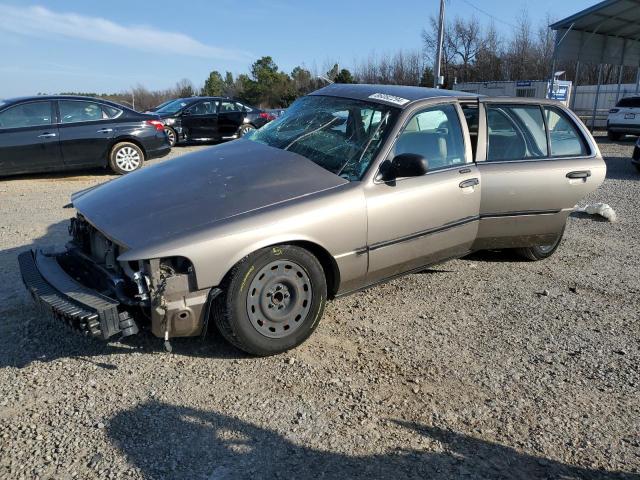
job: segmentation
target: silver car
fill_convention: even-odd
[[[309,337],[320,321],[327,300],[352,293],[392,278],[483,249],[516,249],[528,260],[542,260],[552,255],[560,243],[568,215],[578,201],[598,187],[605,178],[606,166],[590,133],[573,113],[553,101],[513,98],[488,98],[451,91],[397,86],[363,85],[331,85],[296,101],[281,117],[245,138],[162,163],[74,195],[71,201],[78,214],[70,223],[71,242],[60,253],[26,252],[19,257],[24,283],[39,303],[75,328],[93,337],[128,336],[145,327],[168,344],[171,337],[203,335],[213,323],[229,342],[254,355],[270,355],[295,347]]]

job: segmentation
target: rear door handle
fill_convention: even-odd
[[[40,135],[38,135],[38,138],[50,138],[58,136],[55,134],[57,133],[44,133]]]
[[[591,171],[589,170],[585,170],[583,171],[573,171],[566,174],[566,177],[570,179],[577,179],[581,178],[586,179],[591,176]]]
[[[460,182],[459,187],[462,188],[472,187],[478,185],[479,183],[479,179],[477,178],[473,178]]]
[[[97,133],[109,133],[113,132],[113,129],[111,128],[104,128],[99,130],[98,129]]]

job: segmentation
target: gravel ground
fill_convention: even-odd
[[[74,335],[36,311],[21,285],[15,255],[32,246],[64,243],[70,210],[62,209],[70,193],[113,178],[105,173],[23,177],[1,182],[0,285],[0,479],[122,478],[171,479],[371,478],[640,479],[640,351],[639,301],[640,176],[629,163],[632,141],[613,143],[598,137],[609,168],[605,184],[587,200],[609,202],[621,218],[616,225],[578,214],[570,218],[562,246],[549,261],[524,263],[507,252],[485,252],[391,282],[329,304],[319,328],[305,345],[287,354],[263,359],[249,358],[217,338],[207,341],[188,339],[174,341],[174,354],[164,353],[160,340],[143,335],[121,343],[99,344]],[[201,147],[175,148],[173,156]]]

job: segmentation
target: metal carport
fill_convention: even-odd
[[[551,77],[552,86],[557,61],[576,61],[576,68],[574,86],[577,84],[580,65],[584,63],[599,65],[597,87],[593,109],[591,127],[595,126],[595,118],[602,79],[602,68],[605,64],[637,68],[636,85],[636,94],[640,89],[640,0],[606,0],[553,24],[549,27],[556,32],[556,36]],[[622,79],[623,68],[620,68],[618,80],[618,96]]]

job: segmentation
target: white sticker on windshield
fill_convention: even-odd
[[[376,93],[369,96],[368,98],[373,99],[385,101],[396,104],[402,106],[410,102],[409,100],[404,98],[386,94],[380,93]]]

